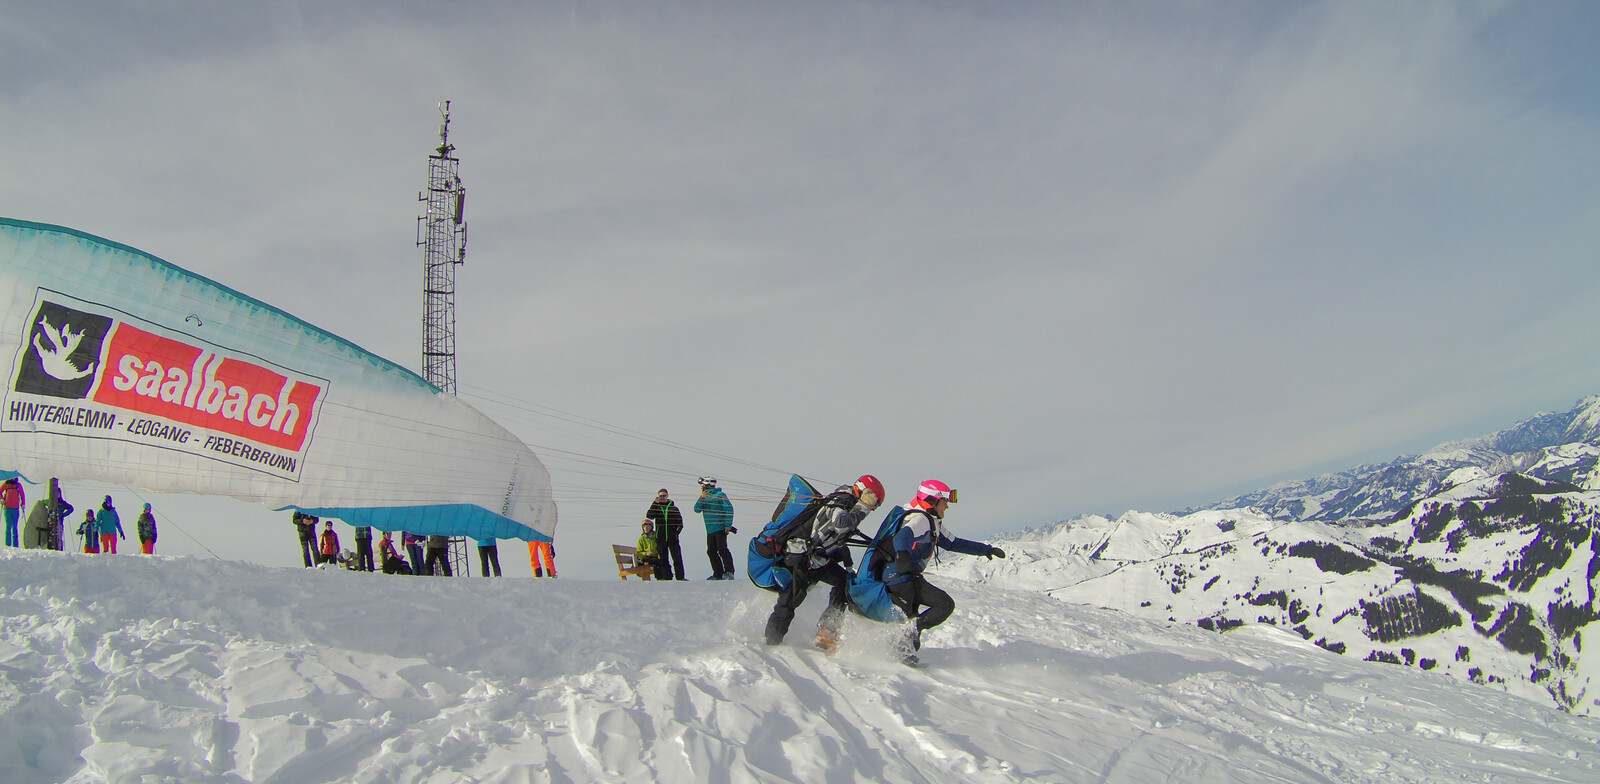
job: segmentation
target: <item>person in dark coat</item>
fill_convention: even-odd
[[[83,545],[83,553],[88,554],[96,554],[100,552],[99,526],[94,516],[94,509],[86,510],[85,518],[77,529],[77,534]]]
[[[316,544],[318,518],[295,511],[292,518],[296,527],[304,561],[305,568],[311,568],[320,562],[320,552]]]
[[[61,551],[65,549],[64,529],[66,520],[74,511],[73,505],[66,501],[62,495],[58,478],[51,477],[49,488],[49,508],[50,518],[46,549]]]
[[[371,527],[367,526],[355,527],[356,558],[357,562],[356,570],[370,572],[375,571],[374,556]]]
[[[683,560],[679,541],[683,525],[682,514],[670,499],[668,490],[664,488],[659,490],[645,517],[654,524],[654,530],[657,540],[660,560],[656,568],[656,578],[660,580],[685,580]]]
[[[137,531],[141,546],[141,552],[147,555],[154,554],[154,549],[157,539],[157,528],[150,503],[145,503],[136,523]]]
[[[436,576],[452,577],[453,573],[449,557],[449,537],[435,535],[427,537],[426,558],[424,569],[426,573]]]

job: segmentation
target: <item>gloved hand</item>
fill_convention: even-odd
[[[730,525],[729,530],[731,534],[737,534],[739,530],[735,527]]]
[[[866,506],[871,510],[875,510],[880,506],[881,501],[873,491],[867,490],[860,495],[860,502]]]
[[[895,561],[896,570],[901,574],[908,574],[913,572],[915,566],[914,561],[910,553],[905,551],[901,551],[896,554]]]
[[[1001,548],[997,547],[991,546],[987,553],[988,558],[991,560],[997,557],[1002,559],[1006,558],[1006,553]]]

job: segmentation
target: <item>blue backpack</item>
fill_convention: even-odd
[[[761,588],[776,592],[788,587],[793,580],[789,570],[781,565],[783,543],[802,527],[809,524],[820,508],[823,497],[807,480],[797,474],[791,476],[787,492],[775,510],[771,520],[751,541],[748,549],[747,574],[752,583]]]
[[[865,561],[848,584],[848,590],[851,603],[860,614],[873,620],[888,623],[902,622],[906,619],[905,615],[893,602],[882,579],[884,569],[894,558],[893,541],[902,526],[907,510],[897,505],[888,514],[873,539]]]

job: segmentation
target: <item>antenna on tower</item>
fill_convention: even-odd
[[[424,378],[438,389],[452,396],[456,394],[455,279],[456,266],[464,263],[467,238],[467,226],[464,215],[465,189],[459,176],[459,161],[453,154],[455,148],[449,141],[450,101],[446,100],[439,104],[442,119],[439,135],[440,143],[428,160],[428,188],[418,196],[427,206],[417,222],[417,245],[424,249],[424,304],[422,362]],[[449,558],[457,574],[470,575],[470,566],[464,538],[451,538]]]

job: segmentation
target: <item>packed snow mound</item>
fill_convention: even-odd
[[[940,577],[960,606],[948,623],[926,635],[922,669],[905,669],[885,653],[894,628],[857,619],[847,627],[843,651],[831,658],[807,647],[824,594],[816,591],[785,645],[769,649],[759,639],[773,596],[742,582],[665,583],[409,578],[335,570],[288,570],[190,558],[99,556],[8,550],[0,552],[0,781],[372,782],[975,782],[1594,781],[1600,725],[1436,675],[1341,658],[1276,628],[1255,627],[1224,635]]]

